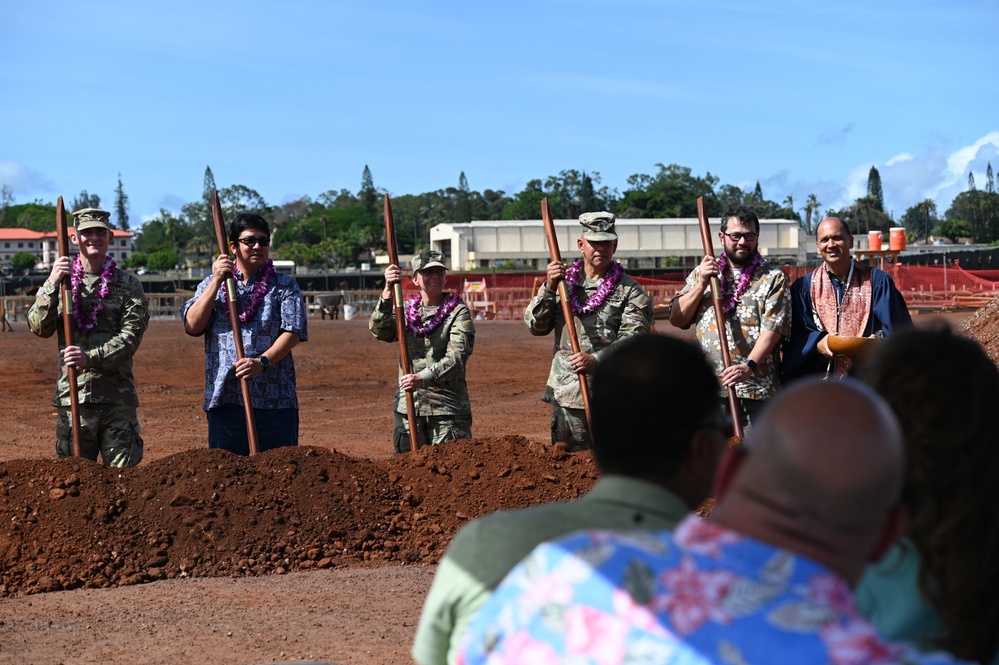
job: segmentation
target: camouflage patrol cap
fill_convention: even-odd
[[[106,211],[94,208],[85,208],[72,213],[74,217],[74,226],[77,231],[80,231],[91,228],[103,227],[111,231],[113,229],[109,222],[110,213]]]
[[[591,241],[603,241],[616,240],[618,237],[615,230],[615,215],[609,212],[593,212],[580,214],[579,221],[583,228],[582,236]]]
[[[442,253],[434,250],[425,250],[415,255],[411,262],[413,273],[429,268],[435,267],[448,268],[444,263],[445,258]]]

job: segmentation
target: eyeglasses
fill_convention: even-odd
[[[732,241],[737,242],[744,238],[749,242],[757,241],[759,234],[754,232],[746,233],[740,233],[738,232],[732,233],[720,232],[724,235],[731,239]]]
[[[270,242],[269,236],[252,236],[238,239],[238,242],[248,248],[252,248],[256,245],[263,247],[268,247]]]

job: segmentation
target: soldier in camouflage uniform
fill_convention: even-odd
[[[705,256],[699,266],[687,276],[685,287],[671,300],[670,323],[684,329],[695,323],[698,341],[715,368],[723,387],[721,400],[727,405],[727,386],[733,386],[740,405],[740,418],[744,428],[750,427],[754,416],[777,391],[779,384],[779,343],[790,332],[791,304],[787,280],[780,268],[764,260],[758,251],[759,221],[755,213],[745,206],[734,206],[725,211],[719,235],[724,251],[721,257]],[[726,322],[725,331],[731,362],[727,369],[723,363],[710,283],[712,276],[718,276],[721,284],[722,308]]]
[[[72,456],[72,423],[68,367],[76,367],[82,453],[95,462],[99,452],[106,466],[130,467],[139,463],[143,456],[143,444],[136,412],[138,400],[132,372],[132,360],[148,323],[147,301],[138,279],[117,268],[115,263],[107,254],[113,235],[108,212],[89,208],[74,212],[74,228],[69,234],[72,241],[80,247],[79,257],[58,257],[28,313],[29,328],[38,336],[47,338],[58,332],[60,368],[53,405],[58,407],[56,431],[56,455],[61,458]],[[61,317],[60,283],[68,276],[71,280],[73,292],[74,344],[67,347]]]
[[[396,454],[410,451],[409,428],[404,391],[412,390],[414,399],[420,445],[436,444],[455,439],[471,438],[472,413],[465,378],[466,365],[473,349],[475,331],[469,309],[458,296],[444,292],[445,274],[444,256],[439,252],[428,250],[416,255],[412,260],[413,282],[421,291],[407,300],[407,347],[413,373],[408,373],[400,366],[399,385],[395,395],[393,443]],[[385,272],[386,284],[369,322],[369,329],[376,339],[387,342],[398,342],[392,287],[402,280],[403,272],[397,265],[390,265]]]
[[[589,375],[598,361],[614,343],[631,336],[649,333],[653,318],[652,301],[637,282],[624,273],[620,264],[613,261],[617,240],[614,215],[606,211],[581,214],[579,220],[583,230],[576,243],[582,255],[568,270],[563,262],[553,261],[547,265],[547,278],[526,308],[525,320],[532,335],[543,336],[555,331],[553,357],[549,377],[542,400],[553,405],[551,428],[552,442],[566,442],[573,451],[591,448],[578,374]],[[563,278],[569,288],[580,351],[573,355],[556,286]]]

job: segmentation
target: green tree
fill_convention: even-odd
[[[545,196],[541,180],[533,179],[526,184],[524,189],[513,196],[512,200],[503,209],[502,218],[520,220],[541,218],[541,201]],[[553,211],[553,216],[557,214]]]
[[[377,205],[378,193],[374,185],[372,175],[368,165],[365,165],[362,175],[362,182],[358,197],[364,210],[373,217],[377,217]]]
[[[948,239],[955,243],[961,238],[967,238],[971,237],[971,228],[969,224],[963,220],[944,220],[939,222],[934,231],[934,234]]]
[[[870,205],[875,205],[877,211],[884,212],[884,198],[882,185],[880,175],[876,167],[872,165],[869,174],[867,189],[867,197],[870,201]]]
[[[804,209],[806,214],[805,223],[805,231],[810,234],[814,232],[820,220],[818,220],[819,210],[821,204],[814,193],[808,195]],[[813,227],[813,216],[815,219],[815,227]]]
[[[704,195],[708,214],[716,216],[722,214],[722,205],[715,193],[715,187],[719,182],[717,177],[709,173],[702,177],[692,175],[690,168],[674,164],[668,166],[658,163],[658,173],[654,175],[634,174],[628,178],[629,188],[611,211],[624,218],[644,218],[697,217],[696,199]]]
[[[84,188],[80,193],[73,201],[71,209],[67,212],[73,212],[87,208],[95,208],[99,209],[101,206],[101,197],[95,194],[91,195]]]
[[[917,239],[928,239],[930,235],[940,224],[937,214],[937,204],[931,199],[925,199],[919,203],[909,207],[899,220],[908,233]]]
[[[212,200],[212,193],[217,189],[213,173],[210,167],[206,165],[206,168],[204,173],[203,188],[203,202],[210,207]]]
[[[33,269],[38,261],[38,256],[24,251],[15,253],[11,258],[10,261],[11,268],[18,273],[26,274]]]
[[[220,202],[227,222],[240,213],[255,213],[265,217],[269,216],[270,208],[261,195],[256,191],[243,185],[236,184],[219,191]]]
[[[760,183],[757,179],[753,195],[753,200],[758,203],[763,203],[764,199]]]
[[[0,229],[6,226],[5,222],[10,208],[14,202],[13,193],[11,187],[4,181],[1,187],[0,185]]]
[[[2,227],[8,227],[25,228],[33,231],[46,232],[55,230],[55,215],[56,209],[54,205],[36,201],[31,203],[10,205],[7,210],[3,220]]]
[[[472,203],[470,189],[464,171],[461,171],[459,178],[459,185],[456,194],[454,221],[458,223],[466,223],[472,221]]]
[[[119,171],[117,186],[115,192],[115,215],[118,228],[124,231],[129,231],[129,218],[127,210],[128,198],[124,191],[120,173]]]
[[[148,267],[154,270],[162,272],[173,270],[179,263],[178,255],[174,252],[166,250],[161,250],[149,254],[147,258],[147,263]]]

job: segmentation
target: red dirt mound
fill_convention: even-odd
[[[976,311],[974,315],[966,321],[962,329],[965,334],[977,340],[982,346],[993,362],[999,364],[999,298],[995,298],[988,304]]]
[[[0,597],[66,589],[112,587],[180,577],[254,576],[322,568],[364,566],[376,563],[435,562],[460,524],[491,510],[578,497],[594,483],[596,472],[589,453],[569,454],[564,447],[533,443],[519,436],[453,442],[384,461],[359,460],[322,447],[281,448],[248,459],[216,450],[189,450],[128,470],[109,469],[79,459],[0,462]]]

